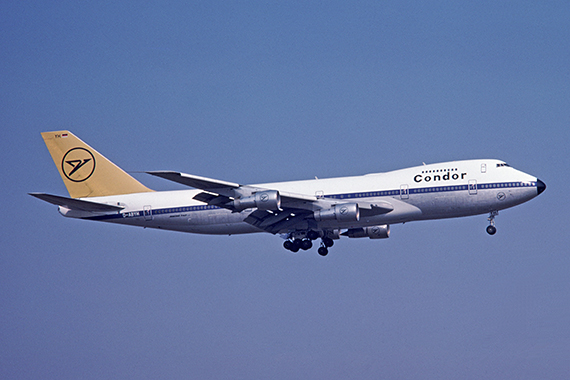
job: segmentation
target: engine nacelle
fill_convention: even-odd
[[[362,238],[367,237],[371,239],[378,239],[389,238],[390,232],[390,225],[381,225],[379,226],[374,226],[366,227],[362,228],[350,229],[342,234],[343,236],[347,236],[350,238]]]
[[[335,220],[341,222],[348,222],[359,221],[360,215],[359,206],[355,203],[349,203],[345,204],[340,204],[336,205],[329,209],[320,210],[314,211],[314,217],[316,221],[322,221]]]
[[[241,211],[250,208],[256,208],[260,210],[269,210],[276,211],[280,209],[281,203],[279,192],[275,190],[270,190],[266,191],[260,192],[254,194],[254,195],[242,198],[236,198],[232,204],[236,210]]]

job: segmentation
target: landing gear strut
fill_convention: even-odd
[[[494,218],[499,214],[498,211],[491,211],[489,216],[488,218],[488,222],[489,220],[490,224],[486,229],[487,233],[490,235],[494,235],[497,231],[496,227],[495,226]]]

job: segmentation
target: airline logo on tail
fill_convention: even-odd
[[[68,180],[75,182],[82,182],[90,178],[95,170],[95,157],[90,151],[84,148],[77,147],[69,150],[64,156],[61,163],[62,171]]]

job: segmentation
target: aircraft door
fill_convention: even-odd
[[[153,220],[153,218],[152,209],[150,205],[145,205],[147,206],[143,206],[143,211],[144,219],[147,221]]]
[[[400,195],[401,199],[409,199],[409,186],[406,184],[404,184],[400,186]]]
[[[477,195],[477,180],[473,179],[474,180],[469,180],[468,187],[469,196],[470,195]]]

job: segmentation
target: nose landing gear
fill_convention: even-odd
[[[491,211],[489,216],[488,218],[488,222],[489,220],[490,224],[491,225],[487,226],[486,230],[489,235],[493,235],[497,232],[497,228],[495,226],[494,218],[499,215],[498,211]]]

